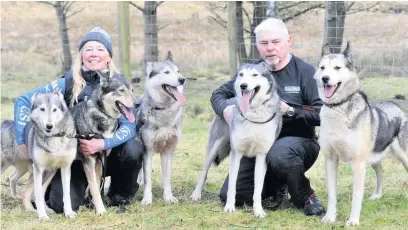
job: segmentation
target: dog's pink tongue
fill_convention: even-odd
[[[180,93],[176,87],[168,87],[172,90],[171,91],[176,98],[179,103],[184,104],[185,102],[185,97],[181,92]]]
[[[335,88],[334,86],[326,86],[324,89],[324,94],[326,98],[329,98],[333,95]]]
[[[242,113],[246,113],[247,112],[249,107],[249,103],[251,95],[252,92],[250,91],[247,91],[243,92],[240,103],[240,109]]]
[[[121,105],[120,105],[125,114],[127,119],[132,123],[135,121],[135,117],[131,110],[125,106]]]

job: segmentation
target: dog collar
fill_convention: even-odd
[[[275,118],[276,114],[275,112],[267,121],[263,122],[253,121],[247,118],[243,115],[241,111],[240,112],[241,116],[246,120],[253,123],[258,124],[264,124],[269,122]]]

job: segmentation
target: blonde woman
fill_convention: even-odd
[[[62,78],[44,86],[40,87],[25,94],[16,99],[14,106],[14,116],[16,135],[16,140],[19,149],[28,155],[24,137],[24,130],[28,121],[32,94],[39,92],[61,91],[64,95],[65,101],[71,108],[76,104],[86,100],[91,97],[93,90],[99,86],[99,75],[94,71],[102,71],[109,72],[110,76],[118,72],[112,60],[112,43],[110,37],[107,32],[100,28],[96,27],[86,34],[80,41],[78,48],[79,53],[76,58],[71,71],[65,73]],[[131,133],[125,132],[128,135],[119,139],[115,134],[112,138],[102,139],[80,140],[80,147],[85,154],[93,154],[102,150],[112,149],[107,160],[107,170],[106,175],[111,177],[111,183],[108,195],[110,201],[108,205],[121,205],[128,204],[130,200],[135,194],[138,188],[137,180],[137,176],[142,164],[142,158],[143,146],[133,138],[136,134],[135,125],[122,117],[119,120],[119,129],[115,132],[119,132],[123,129],[133,130]],[[84,196],[87,185],[87,179],[83,170],[82,163],[78,160],[73,162],[71,169],[71,192],[70,190],[73,211],[76,211],[84,202]],[[63,213],[62,185],[60,171],[58,171],[52,180],[46,194],[46,199],[48,206],[58,213]]]

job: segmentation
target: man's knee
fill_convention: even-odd
[[[273,171],[281,171],[291,167],[304,165],[302,161],[296,152],[291,146],[290,143],[280,142],[279,142],[272,146],[272,147],[268,153],[267,156],[267,162]]]
[[[121,161],[124,163],[134,166],[134,165],[141,164],[143,160],[144,147],[143,147],[142,143],[134,139],[132,139],[123,144],[124,145],[122,151],[125,151],[121,154],[122,158]]]

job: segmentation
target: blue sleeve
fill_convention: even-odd
[[[135,137],[136,135],[136,122],[132,123],[130,122],[122,116],[119,119],[119,129],[116,130],[113,137],[111,138],[105,138],[104,141],[104,150],[111,149],[124,143],[130,139]]]
[[[55,92],[60,91],[64,96],[65,92],[65,79],[63,78],[54,81],[46,85],[40,87],[24,94],[16,99],[14,103],[14,117],[16,137],[16,141],[17,145],[23,144],[25,143],[24,136],[24,130],[26,125],[29,120],[29,114],[31,110],[31,100],[32,96],[36,93],[42,93]]]

